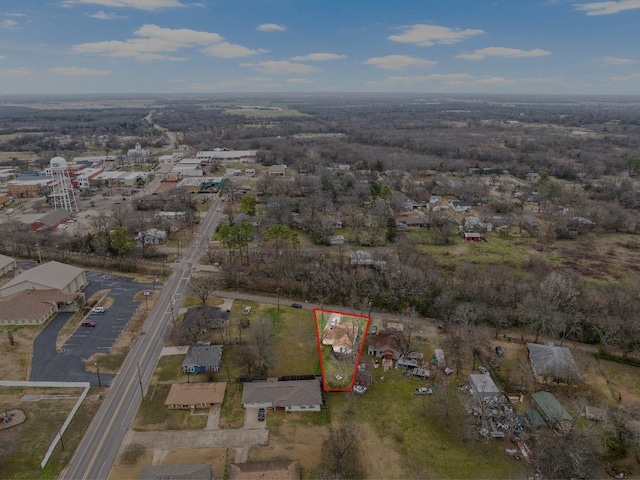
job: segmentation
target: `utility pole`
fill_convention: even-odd
[[[280,292],[281,288],[279,287],[276,288],[277,298],[277,309],[279,312],[280,308],[280,301],[279,303]]]
[[[99,366],[97,362],[95,363],[94,364],[96,368],[96,371],[98,382],[99,387],[101,388],[101,382],[99,372]]]
[[[141,376],[140,370],[139,363],[137,365],[137,369],[138,373],[139,383],[141,394],[141,399],[144,399],[144,395]]]

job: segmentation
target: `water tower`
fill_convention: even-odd
[[[53,188],[52,197],[54,210],[62,209],[71,212],[78,212],[77,204],[71,181],[67,163],[65,159],[61,157],[53,157],[50,162],[50,166],[47,173],[51,175],[53,180]]]

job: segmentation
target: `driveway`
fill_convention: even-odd
[[[79,327],[58,352],[56,352],[56,339],[59,332],[73,314],[66,312],[60,313],[51,321],[46,326],[35,339],[30,381],[62,381],[89,382],[93,385],[109,386],[115,375],[100,374],[93,368],[88,372],[84,370],[85,362],[95,353],[106,353],[110,350],[140,304],[132,301],[133,294],[144,289],[152,289],[153,285],[137,283],[130,278],[105,274],[97,272],[87,271],[86,275],[88,283],[84,290],[87,299],[97,291],[107,289],[111,291],[107,295],[115,300],[105,314],[91,315],[87,318],[96,323],[96,327]]]

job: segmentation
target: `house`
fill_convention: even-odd
[[[357,342],[357,333],[355,330],[355,325],[351,322],[344,322],[331,326],[329,323],[323,332],[322,339],[322,344],[324,345],[331,346],[334,353],[348,355],[352,353]]]
[[[242,401],[244,408],[268,408],[277,411],[320,411],[322,403],[321,383],[318,379],[285,381],[278,381],[275,379],[270,379],[266,381],[249,382],[243,384],[243,390]]]
[[[17,263],[15,259],[6,255],[0,254],[0,277],[12,271],[17,269]]]
[[[135,238],[136,243],[138,246],[155,245],[167,242],[167,233],[165,230],[161,230],[154,228],[152,228],[142,232],[139,232]]]
[[[176,464],[172,465],[152,465],[144,467],[140,473],[139,480],[213,480],[213,468],[212,464]]]
[[[52,316],[62,309],[69,310],[75,310],[75,304],[84,304],[84,295],[81,293],[65,293],[55,289],[27,289],[4,296],[0,296],[0,325],[40,325],[44,323]]]
[[[268,175],[271,176],[280,177],[284,177],[286,174],[286,170],[287,166],[285,165],[273,165],[269,167],[268,171]]]
[[[373,356],[390,360],[398,360],[402,355],[402,348],[401,343],[402,333],[395,330],[391,330],[387,328],[368,338],[368,354]]]
[[[227,327],[230,314],[228,312],[224,312],[218,307],[213,307],[205,305],[201,305],[196,307],[190,307],[186,312],[183,319],[183,324],[199,323],[203,328],[212,329],[218,329]]]
[[[531,394],[531,399],[541,415],[550,427],[564,431],[568,429],[573,424],[573,418],[551,392],[539,391]]]
[[[301,476],[299,460],[282,460],[280,461],[270,461],[239,463],[234,463],[229,466],[229,480],[299,480]]]
[[[472,391],[476,398],[480,402],[485,402],[494,400],[499,397],[501,393],[498,387],[497,387],[490,374],[469,374],[469,383]]]
[[[10,205],[13,201],[10,196],[4,195],[0,195],[0,207],[6,207]]]
[[[551,343],[544,345],[529,343],[527,345],[529,359],[535,376],[538,383],[544,383],[569,384],[578,382],[582,380],[581,374],[573,357],[570,351],[567,347],[558,347]]]
[[[471,203],[466,201],[452,201],[448,204],[450,208],[451,208],[457,212],[469,213],[471,211],[471,207],[472,207]]]
[[[464,241],[469,242],[478,242],[482,239],[480,233],[474,232],[464,232],[463,235]]]
[[[205,373],[209,371],[218,372],[220,368],[222,360],[222,353],[223,347],[220,345],[190,345],[182,365],[182,372],[185,374],[198,374]]]
[[[428,227],[429,223],[427,217],[421,216],[408,216],[403,218],[402,218],[400,223],[406,224],[409,228],[423,228]]]
[[[345,239],[343,235],[333,235],[335,236],[330,236],[329,241],[330,244],[333,245],[343,245],[345,241]]]
[[[170,409],[184,409],[209,408],[214,405],[221,405],[223,401],[226,388],[226,382],[215,382],[211,383],[200,383],[172,384],[169,393],[165,402],[165,406]]]
[[[44,264],[26,270],[11,280],[0,288],[0,297],[4,297],[20,291],[31,289],[42,290],[58,290],[64,293],[76,293],[86,286],[87,282],[84,270],[72,266],[55,261],[51,261]]]

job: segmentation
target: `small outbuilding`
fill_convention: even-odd
[[[488,374],[469,374],[469,383],[474,394],[478,401],[483,402],[491,401],[499,397],[501,393],[499,389],[496,385],[491,376]]]
[[[542,416],[549,426],[563,431],[567,430],[573,422],[573,418],[551,392],[539,391],[532,394],[532,401]]]

